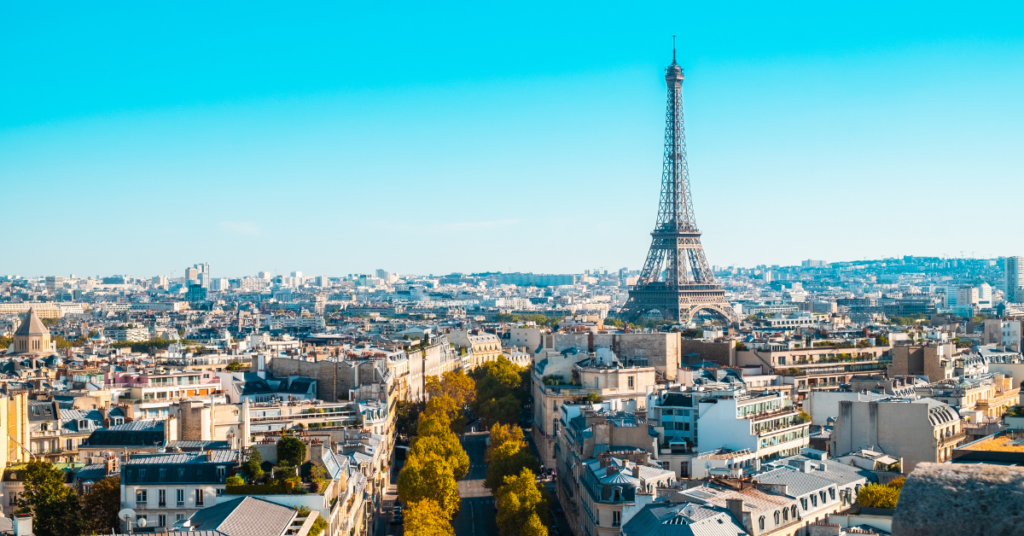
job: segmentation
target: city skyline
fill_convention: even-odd
[[[300,268],[310,274],[362,273],[383,266],[400,273],[503,272],[577,273],[588,267],[639,269],[648,246],[659,184],[663,126],[663,69],[670,59],[672,34],[679,35],[679,63],[686,69],[689,155],[696,213],[712,263],[724,266],[793,265],[806,258],[845,259],[956,255],[962,251],[990,258],[1018,254],[1024,243],[958,223],[997,199],[1024,194],[1018,151],[1024,108],[1013,95],[1023,78],[1024,33],[1012,23],[1014,6],[961,13],[930,4],[929,11],[903,6],[881,18],[871,9],[772,10],[748,6],[743,15],[692,6],[652,6],[622,14],[599,9],[553,11],[540,23],[529,6],[514,15],[480,8],[455,18],[439,11],[361,12],[316,6],[304,12],[250,9],[234,29],[218,27],[239,16],[239,8],[133,8],[112,19],[103,11],[67,9],[41,16],[34,6],[6,6],[1,40],[11,75],[24,82],[0,88],[6,106],[0,113],[0,175],[8,199],[9,232],[43,236],[45,246],[31,255],[6,255],[0,273],[165,274],[203,258],[229,275]],[[390,18],[396,34],[381,35],[354,22]],[[1012,228],[1024,220],[1013,210],[999,212],[1000,225]],[[823,220],[833,210],[848,215],[833,224]],[[474,21],[495,19],[499,22],[482,29]]]

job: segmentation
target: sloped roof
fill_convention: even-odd
[[[49,331],[36,314],[33,308],[30,308],[26,318],[15,333],[15,336],[32,336],[49,335]]]
[[[227,501],[195,512],[189,519],[191,527],[196,530],[207,531],[214,531],[225,536],[279,536],[285,533],[297,513],[294,509],[257,498],[247,496]]]
[[[672,503],[658,502],[645,507],[626,523],[621,532],[626,536],[742,536],[748,534],[726,508],[690,503]]]

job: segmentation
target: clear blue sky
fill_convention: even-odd
[[[579,272],[587,268],[640,268],[650,242],[660,181],[665,97],[663,69],[671,60],[671,35],[678,34],[679,63],[684,66],[690,168],[696,213],[710,262],[717,265],[792,264],[806,258],[844,260],[899,255],[1024,255],[1024,10],[1019,3],[763,3],[469,3],[440,7],[438,3],[81,3],[6,2],[0,6],[0,183],[5,226],[0,274],[168,274],[196,262],[209,262],[216,277],[268,271],[335,275],[383,268],[400,272],[501,271]]]

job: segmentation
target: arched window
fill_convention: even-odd
[[[620,487],[614,487],[612,490],[613,501],[619,501],[621,500],[622,488]]]
[[[789,508],[783,508],[782,513],[783,521],[788,521],[789,519]]]
[[[791,515],[794,521],[798,519],[798,512],[796,504],[792,505],[790,509],[791,513]]]
[[[774,521],[775,525],[779,525],[780,521],[780,511],[775,511],[774,514]]]
[[[764,530],[765,528],[765,518],[764,516],[760,516],[759,521],[759,528],[760,530]]]

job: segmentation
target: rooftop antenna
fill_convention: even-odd
[[[677,36],[673,35],[673,64],[677,63],[676,62],[676,37]]]

